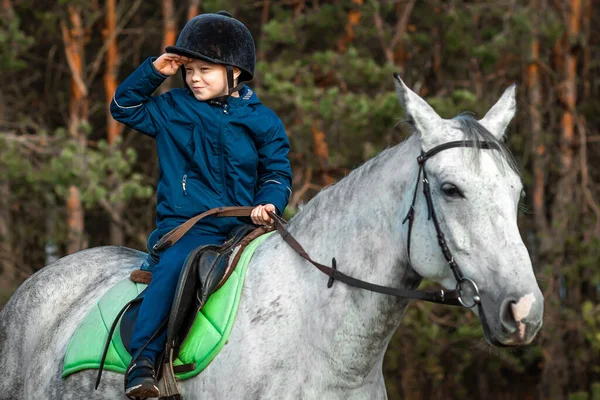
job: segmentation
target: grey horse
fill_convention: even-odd
[[[200,375],[179,383],[184,399],[386,399],[382,362],[389,340],[399,326],[409,300],[363,290],[337,282],[328,290],[326,277],[296,253],[275,233],[258,248],[249,267],[235,324],[226,347]],[[407,249],[407,224],[401,223],[410,208],[419,166],[415,160],[423,152],[445,142],[468,139],[492,140],[501,143],[516,106],[514,85],[507,90],[481,121],[462,116],[443,120],[429,105],[396,77],[396,91],[415,132],[404,142],[380,153],[336,184],[321,191],[294,216],[287,227],[314,259],[327,264],[335,256],[339,269],[346,274],[380,285],[415,289],[423,278],[440,283],[444,288],[455,289],[456,281],[438,246],[435,227],[429,220],[425,198],[420,194],[416,199],[409,261]],[[543,298],[534,275],[530,258],[517,228],[517,211],[523,185],[506,152],[486,149],[451,148],[436,155],[426,165],[435,210],[455,260],[460,264],[463,274],[478,285],[482,306],[473,309],[486,324],[485,337],[491,343],[510,347],[530,343],[542,325]],[[93,390],[97,370],[86,370],[61,379],[63,357],[72,334],[84,315],[106,291],[140,265],[145,253],[122,247],[99,247],[69,255],[43,268],[21,285],[0,314],[0,399],[123,399],[123,376],[106,370],[99,391]]]

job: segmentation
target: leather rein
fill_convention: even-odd
[[[407,250],[410,263],[410,248],[412,228],[414,220],[417,192],[422,175],[423,190],[429,213],[428,219],[433,220],[441,250],[453,273],[457,282],[457,289],[447,291],[442,289],[432,292],[411,290],[378,285],[357,279],[340,272],[337,268],[336,258],[332,258],[332,266],[330,267],[314,261],[286,228],[287,222],[275,213],[268,212],[284,241],[301,256],[330,278],[326,286],[330,289],[336,280],[355,287],[397,297],[415,299],[436,303],[470,308],[480,303],[479,291],[475,283],[463,275],[461,270],[452,255],[438,221],[433,204],[430,187],[425,168],[425,164],[427,160],[443,150],[460,147],[467,147],[485,149],[501,149],[497,143],[482,141],[454,141],[437,146],[426,152],[422,152],[417,159],[419,167],[412,203],[403,223],[409,222],[408,229]],[[153,247],[154,251],[159,252],[165,250],[177,241],[200,220],[208,216],[229,217],[249,217],[254,207],[249,206],[241,207],[221,207],[209,210],[192,218],[164,235]],[[462,297],[468,285],[474,294],[471,302],[465,301]]]

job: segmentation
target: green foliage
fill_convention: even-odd
[[[591,400],[600,400],[600,382],[596,382],[591,384]]]
[[[576,392],[578,393],[573,393],[569,394],[568,399],[569,400],[589,400],[589,394],[585,392]]]
[[[134,148],[122,149],[120,140],[111,147],[103,140],[99,141],[96,148],[82,147],[81,141],[69,137],[64,129],[57,129],[54,134],[43,139],[44,135],[29,137],[19,136],[8,139],[0,135],[0,146],[3,150],[0,154],[0,181],[9,182],[12,197],[8,202],[22,205],[27,209],[42,209],[46,207],[57,207],[65,203],[71,186],[79,187],[82,204],[86,210],[94,210],[101,202],[104,207],[115,207],[141,199],[147,199],[153,196],[154,191],[147,178],[133,169],[137,159],[137,154]],[[52,239],[60,245],[66,242],[66,231],[63,220],[53,220],[57,225],[49,231],[55,235]],[[36,236],[38,248],[43,248],[48,238],[44,234]],[[31,146],[36,146],[45,150],[36,154],[29,154]],[[40,218],[45,219],[43,213]]]
[[[336,165],[357,165],[372,157],[386,146],[385,137],[401,118],[401,109],[393,89],[392,75],[394,66],[377,64],[374,60],[360,55],[357,49],[351,47],[344,55],[333,51],[317,52],[311,54],[303,60],[297,60],[287,63],[282,60],[269,63],[259,63],[258,68],[263,78],[261,97],[266,104],[270,104],[279,115],[301,114],[301,124],[293,123],[288,120],[286,125],[291,137],[295,151],[311,156],[312,137],[305,134],[316,124],[327,127],[326,132],[333,145],[330,150],[331,164]],[[374,145],[375,152],[364,153],[363,148],[353,144],[367,141]]]
[[[437,97],[431,97],[427,99],[429,103],[442,118],[451,118],[461,113],[461,112],[470,111],[475,112],[481,118],[486,110],[482,110],[485,106],[480,103],[476,97],[476,95],[468,90],[464,89],[457,89],[449,96]]]
[[[4,73],[22,70],[27,66],[26,62],[22,60],[21,55],[31,47],[34,41],[34,38],[25,34],[20,28],[21,22],[19,16],[14,16],[10,18],[4,17],[0,19],[0,68]]]
[[[593,383],[591,386],[591,390],[588,394],[588,392],[578,392],[570,394],[569,395],[568,399],[571,400],[600,400],[600,383]]]
[[[273,19],[263,26],[263,31],[265,35],[264,39],[265,41],[264,46],[274,47],[279,44],[290,45],[295,43],[297,39],[296,36],[296,32],[291,24],[283,22]]]
[[[145,183],[142,174],[132,172],[132,168],[136,161],[137,156],[134,148],[120,149],[120,139],[113,146],[109,146],[105,140],[100,140],[96,149],[86,148],[82,149],[76,141],[69,141],[63,148],[59,156],[51,160],[52,170],[56,178],[55,187],[56,192],[63,198],[66,194],[69,186],[74,185],[80,188],[82,201],[87,208],[91,209],[101,201],[106,201],[110,204],[117,204],[126,203],[134,199],[143,199],[151,197],[153,193],[152,187]]]
[[[600,352],[600,304],[595,304],[590,301],[585,301],[582,306],[582,314],[584,325],[583,333],[587,342],[590,344],[592,350],[596,352]],[[597,373],[600,373],[600,366],[595,367]]]

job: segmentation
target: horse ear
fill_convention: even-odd
[[[406,86],[397,73],[393,73],[396,90],[400,103],[406,111],[406,116],[414,123],[415,127],[420,134],[422,139],[429,137],[439,131],[440,124],[444,123],[442,119],[429,104],[418,95]]]
[[[513,84],[505,90],[502,96],[496,103],[479,122],[482,125],[499,140],[503,140],[507,126],[511,121],[515,114],[516,110],[516,84]]]

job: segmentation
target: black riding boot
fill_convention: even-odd
[[[149,358],[138,358],[134,363],[130,365],[125,376],[125,395],[130,398],[140,398],[144,399],[150,397],[159,397],[159,390],[154,368],[154,364]]]

